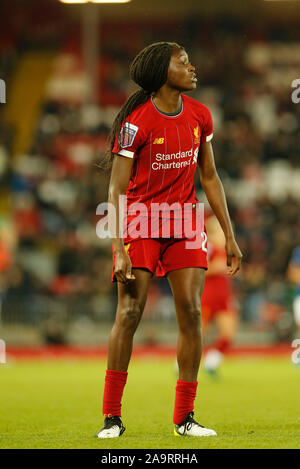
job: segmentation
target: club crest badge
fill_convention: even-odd
[[[195,136],[194,144],[196,145],[200,143],[199,131],[199,127],[198,126],[194,128],[194,138]]]

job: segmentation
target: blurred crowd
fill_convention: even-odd
[[[82,65],[79,40],[68,30],[68,35],[61,36],[54,67],[31,146],[25,154],[12,156],[13,131],[3,120],[0,129],[0,172],[1,194],[0,217],[0,291],[2,307],[2,321],[13,321],[15,317],[25,323],[33,323],[42,318],[45,325],[45,336],[48,341],[64,341],[59,322],[85,317],[92,321],[111,320],[115,313],[117,287],[110,282],[112,262],[110,241],[97,238],[97,204],[107,200],[108,176],[96,166],[103,157],[112,120],[128,95],[135,89],[128,76],[128,65],[132,57],[144,46],[157,40],[173,40],[185,46],[191,61],[195,65],[198,78],[198,89],[190,95],[209,106],[214,122],[213,146],[217,168],[224,185],[237,238],[244,256],[242,269],[235,282],[242,321],[249,323],[259,330],[274,328],[290,311],[294,287],[287,282],[286,272],[292,251],[300,242],[300,107],[291,101],[291,84],[300,61],[300,34],[298,30],[277,25],[263,28],[248,21],[224,19],[214,22],[193,18],[180,23],[166,21],[145,29],[142,23],[132,26],[131,41],[127,33],[130,27],[115,29],[113,37],[109,25],[103,25],[101,44],[99,105],[84,105],[84,71],[76,75],[76,87],[72,71]],[[145,313],[149,318],[174,319],[170,290],[166,280],[153,280]],[[194,179],[199,200],[206,201],[199,180]],[[74,92],[63,99],[62,86],[68,88],[68,81]],[[6,65],[7,73],[13,73],[13,66]],[[296,54],[287,54],[292,46]],[[14,49],[14,61],[19,59]]]

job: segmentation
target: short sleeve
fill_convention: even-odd
[[[122,127],[120,133],[116,138],[112,152],[125,157],[134,158],[134,157],[138,150],[144,142],[143,132],[139,125],[133,122],[126,121]]]
[[[213,123],[211,114],[209,109],[205,106],[205,110],[203,122],[203,126],[201,138],[201,143],[204,142],[209,142],[212,140],[213,136]]]

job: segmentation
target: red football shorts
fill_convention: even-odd
[[[168,272],[183,268],[196,267],[207,269],[206,234],[202,237],[203,240],[196,249],[187,249],[186,242],[193,242],[195,238],[188,239],[186,238],[140,238],[125,244],[125,248],[130,258],[132,264],[132,268],[143,268],[149,270],[152,274],[156,273],[157,277],[165,277]],[[113,268],[111,281],[116,283],[116,278],[114,275],[115,257],[113,248],[112,247],[113,257]]]
[[[201,305],[202,317],[203,321],[208,322],[214,319],[215,316],[219,313],[226,313],[231,314],[236,313],[237,309],[232,288],[230,279],[226,275],[221,275],[209,277],[206,277],[205,284],[201,299]]]

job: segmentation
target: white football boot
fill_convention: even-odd
[[[194,436],[198,437],[217,436],[217,434],[214,430],[210,429],[204,427],[198,423],[193,419],[194,413],[195,412],[190,412],[181,424],[177,425],[175,425],[174,431],[174,435],[177,436]]]
[[[113,416],[109,417],[106,417],[103,426],[96,436],[98,438],[115,438],[121,436],[125,430],[125,428],[123,425],[121,418],[118,416]]]

